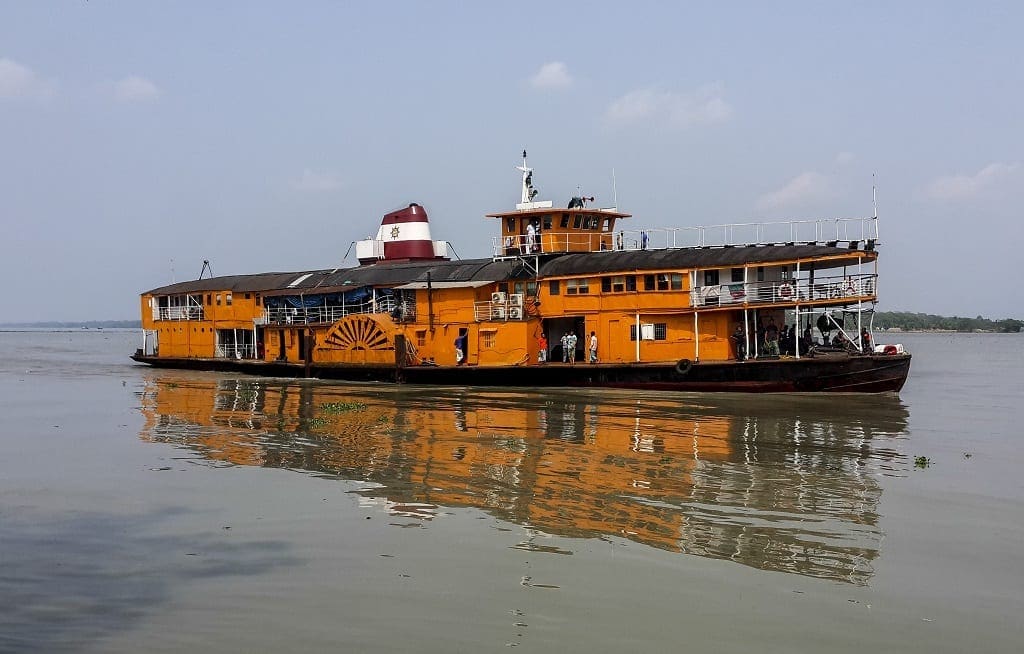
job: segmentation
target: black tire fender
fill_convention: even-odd
[[[689,372],[692,367],[692,363],[689,359],[683,358],[678,361],[675,368],[676,373],[682,376],[684,376]]]

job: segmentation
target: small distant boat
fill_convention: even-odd
[[[877,296],[878,217],[624,230],[619,224],[632,216],[615,208],[594,208],[594,198],[574,196],[564,208],[537,199],[525,151],[521,171],[521,201],[511,210],[487,215],[499,223],[490,258],[451,261],[448,242],[432,240],[426,210],[416,203],[384,215],[375,237],[354,243],[358,267],[201,278],[154,289],[142,294],[143,343],[132,359],[155,366],[419,383],[536,386],[592,386],[668,390],[760,392],[899,392],[908,377],[911,357],[900,345],[875,345],[871,324]]]

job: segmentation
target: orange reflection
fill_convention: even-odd
[[[623,393],[612,391],[547,390],[543,392],[374,385],[345,385],[314,381],[212,378],[181,373],[153,373],[143,394],[144,440],[183,444],[211,461],[240,465],[278,467],[379,484],[365,495],[379,498],[395,513],[429,520],[435,507],[478,507],[497,517],[547,533],[573,537],[617,536],[662,549],[733,560],[753,567],[866,583],[881,540],[877,516],[880,489],[874,477],[896,457],[886,441],[906,428],[906,409],[895,399],[871,398],[872,404],[840,405],[817,398],[768,399]]]

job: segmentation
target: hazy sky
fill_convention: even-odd
[[[528,149],[540,197],[563,205],[579,186],[602,205],[611,204],[611,170],[615,169],[619,205],[636,227],[684,226],[765,219],[869,216],[872,172],[877,173],[881,238],[880,309],[1024,318],[1024,226],[1024,2],[685,3],[210,2],[0,1],[0,271],[6,281],[0,321],[137,319],[140,291],[197,276],[208,258],[216,275],[337,267],[352,241],[374,234],[382,214],[415,200],[429,211],[434,239],[449,239],[463,258],[488,256],[497,224],[484,213],[515,208],[520,151]]]

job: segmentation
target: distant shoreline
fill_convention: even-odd
[[[0,323],[0,330],[7,331],[21,329],[66,329],[70,330],[87,329],[141,329],[141,320],[108,320],[106,321],[51,321],[8,323]]]

